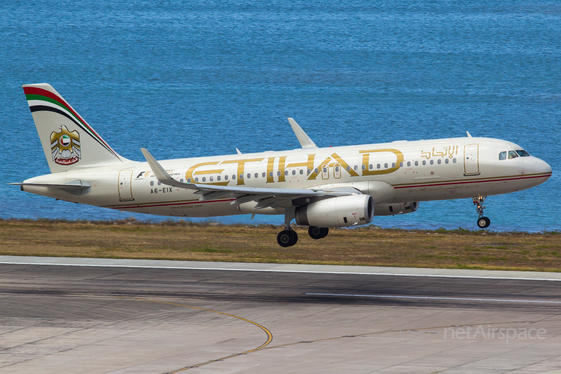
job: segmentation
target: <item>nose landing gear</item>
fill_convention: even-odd
[[[479,215],[477,222],[478,227],[482,228],[486,228],[490,226],[490,220],[488,217],[484,217],[483,214],[484,208],[483,204],[486,198],[487,197],[479,196],[473,198],[473,202]]]

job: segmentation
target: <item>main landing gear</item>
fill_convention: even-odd
[[[277,239],[278,244],[283,247],[288,247],[292,246],[296,244],[298,240],[298,236],[296,232],[290,227],[290,223],[295,216],[295,209],[287,210],[285,216],[285,229],[278,234]],[[321,239],[327,236],[329,232],[329,228],[323,228],[312,226],[310,226],[308,230],[309,236],[314,239]]]
[[[321,239],[327,236],[329,232],[329,228],[322,228],[313,226],[309,226],[308,233],[311,238],[316,240]]]
[[[289,227],[278,234],[277,239],[278,244],[284,247],[288,247],[292,246],[296,244],[298,240],[298,235],[293,229]],[[311,238],[316,240],[321,239],[327,236],[329,232],[329,228],[322,228],[313,226],[309,226],[308,233]]]
[[[296,232],[290,228],[287,229],[282,231],[278,234],[277,239],[278,244],[283,247],[288,247],[292,246],[296,244],[298,240],[298,236]]]
[[[278,234],[277,239],[278,244],[283,247],[288,247],[292,246],[296,244],[298,240],[298,236],[296,232],[290,227],[290,223],[295,217],[295,208],[286,208],[285,215],[285,229]]]
[[[473,202],[479,215],[479,217],[477,221],[477,225],[481,228],[486,228],[490,226],[490,220],[488,217],[484,217],[483,214],[484,207],[483,204],[486,198],[486,197],[479,196],[473,198]]]

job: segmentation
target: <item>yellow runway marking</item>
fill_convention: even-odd
[[[164,374],[170,374],[201,366],[235,357],[254,352],[262,349],[272,342],[273,336],[269,330],[262,325],[248,319],[231,314],[223,312],[178,303],[131,297],[115,296],[115,297],[123,299],[131,300],[144,301],[177,306],[194,309],[219,314],[238,319],[256,326],[263,330],[267,335],[267,339],[264,343],[257,347],[252,349],[211,360],[201,363],[184,367],[179,369],[167,372]]]

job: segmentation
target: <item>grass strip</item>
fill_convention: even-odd
[[[201,224],[185,221],[145,222],[132,219],[112,221],[21,220],[0,220],[0,255],[148,259],[274,263],[295,263],[442,268],[546,271],[561,272],[561,231],[539,233],[476,231],[461,229],[414,230],[384,229],[374,226],[369,226],[350,229],[331,229],[328,237],[320,240],[312,240],[307,234],[307,227],[295,227],[300,239],[297,245],[287,248],[280,247],[276,242],[276,236],[283,226],[265,225],[250,226],[240,225],[223,225],[210,222]]]

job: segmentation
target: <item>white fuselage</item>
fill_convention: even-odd
[[[552,173],[549,165],[536,157],[521,157],[499,160],[499,152],[523,149],[510,142],[495,139],[467,137],[458,138],[336,147],[204,157],[161,161],[161,165],[176,180],[189,183],[269,188],[305,189],[325,186],[352,187],[372,195],[376,204],[398,203],[478,197],[512,192],[530,188],[546,181]],[[255,210],[255,201],[237,205],[230,204],[235,198],[202,199],[200,195],[191,190],[160,184],[147,162],[130,161],[118,166],[77,169],[32,178],[23,183],[42,183],[63,184],[75,181],[88,181],[92,187],[82,190],[65,190],[52,187],[25,185],[23,190],[68,201],[126,211],[170,216],[203,217],[254,213],[259,214],[284,214],[284,208],[268,208]],[[392,194],[378,198],[377,192],[368,190],[368,181],[382,181],[394,188]]]

